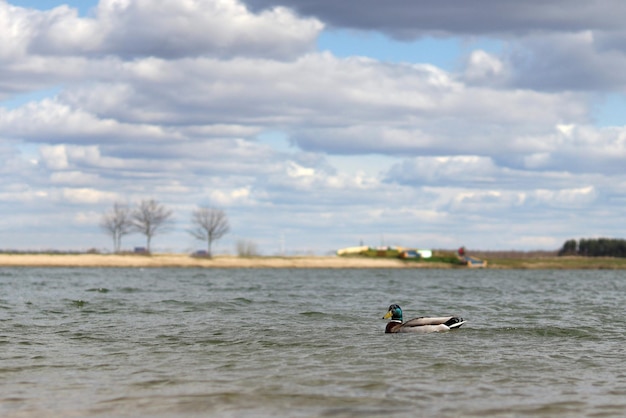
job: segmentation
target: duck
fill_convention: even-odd
[[[418,317],[403,323],[403,313],[401,307],[397,304],[393,304],[389,306],[388,311],[382,318],[387,319],[391,318],[385,329],[385,333],[399,333],[418,332],[422,333],[437,332],[444,332],[459,328],[467,322],[463,318],[456,316],[434,317]]]

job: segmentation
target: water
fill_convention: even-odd
[[[368,416],[423,417],[617,417],[626,415],[626,317],[623,304],[626,293],[626,274],[619,271],[414,270],[134,269],[66,269],[0,268],[0,415],[4,417],[363,417]],[[461,330],[440,334],[383,334],[385,321],[380,319],[391,302],[402,305],[406,319],[419,315],[459,314],[469,321]]]

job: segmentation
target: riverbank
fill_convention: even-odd
[[[567,270],[592,269],[599,270],[603,269],[612,270],[619,270],[626,269],[626,258],[608,257],[592,257],[570,256],[558,257],[558,256],[553,257],[521,258],[490,258],[488,267],[494,269],[560,269]]]
[[[398,259],[386,259],[325,256],[256,257],[217,256],[212,258],[194,257],[183,254],[126,255],[108,254],[0,254],[0,266],[45,267],[120,267],[153,268],[175,267],[182,268],[334,268],[416,268],[423,267],[421,263],[407,264]],[[443,263],[439,263],[440,269],[447,266]]]
[[[348,257],[324,256],[252,257],[220,256],[212,258],[193,257],[185,254],[157,254],[153,255],[115,254],[0,254],[0,266],[9,267],[110,267],[155,268],[171,267],[188,268],[332,268],[340,269],[361,268],[405,269],[418,268],[467,268],[443,262],[421,261],[406,261],[390,258]],[[552,257],[537,257],[535,258],[489,258],[488,269],[626,269],[626,258]]]

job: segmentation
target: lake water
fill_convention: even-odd
[[[7,417],[410,417],[626,417],[626,311],[626,271],[550,271],[482,270],[168,269],[0,268],[0,416]],[[384,334],[385,321],[381,318],[391,303],[401,304],[406,319],[420,315],[462,315],[468,322],[461,330],[438,334]]]

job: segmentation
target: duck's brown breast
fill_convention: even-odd
[[[385,331],[385,333],[397,333],[402,324],[401,322],[390,321],[387,325]]]

